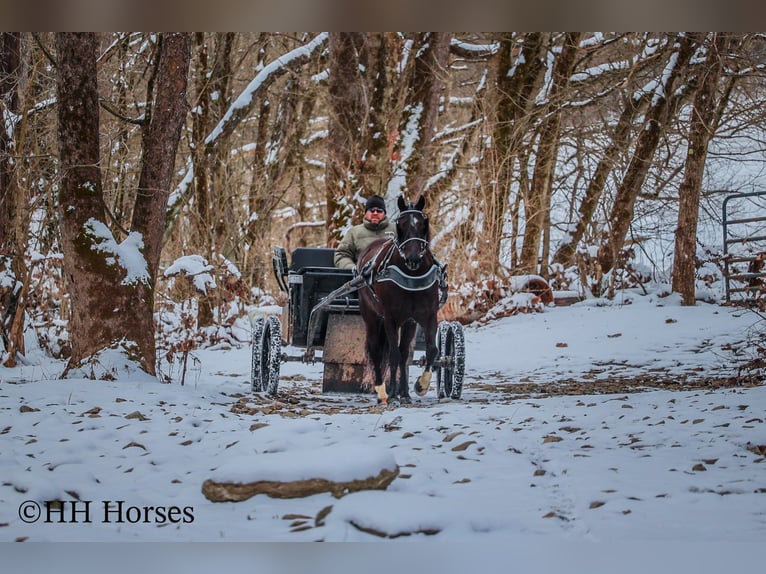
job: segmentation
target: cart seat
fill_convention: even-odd
[[[334,257],[335,249],[329,248],[296,248],[292,254],[292,261],[289,270],[296,273],[301,273],[308,268],[335,268]]]

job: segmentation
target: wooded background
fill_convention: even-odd
[[[251,305],[280,301],[271,272],[272,246],[332,246],[362,215],[363,200],[374,192],[385,196],[392,207],[397,196],[426,197],[436,255],[448,264],[454,301],[475,318],[506,293],[511,275],[538,274],[560,289],[574,288],[588,296],[613,296],[616,289],[665,273],[686,304],[695,304],[695,277],[704,257],[715,259],[721,247],[700,239],[699,221],[715,224],[723,193],[755,189],[761,181],[764,163],[766,35],[731,33],[160,33],[1,33],[0,38],[0,103],[5,127],[0,132],[0,308],[3,364],[13,367],[25,354],[25,333],[33,332],[43,348],[75,365],[123,338],[144,370],[155,374],[157,353],[172,354],[231,336],[226,328]],[[198,255],[215,283],[203,292],[187,277],[164,273],[181,256]],[[134,278],[114,257],[114,245],[139,247],[146,263],[144,273]],[[643,245],[670,236],[673,243],[660,257]]]

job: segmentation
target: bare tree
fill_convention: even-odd
[[[491,117],[492,147],[484,158],[481,207],[483,224],[478,248],[482,254],[479,264],[482,274],[489,275],[496,273],[500,265],[500,249],[513,180],[514,164],[517,160],[532,121],[534,105],[534,94],[541,82],[544,69],[542,54],[548,35],[541,33],[529,33],[517,40],[512,34],[501,37],[501,45],[494,69],[494,83],[491,95],[495,100]]]
[[[358,216],[353,201],[354,196],[367,188],[362,180],[361,160],[367,137],[366,133],[371,105],[370,86],[365,72],[369,63],[368,46],[365,33],[331,33],[329,43],[329,83],[328,87],[330,112],[328,135],[326,179],[326,193],[328,220],[327,231],[328,244],[335,245],[341,238],[343,229]]]
[[[535,158],[535,167],[530,190],[524,201],[524,208],[526,213],[524,238],[518,270],[523,273],[537,273],[540,254],[540,245],[545,223],[549,220],[551,192],[556,164],[563,99],[576,59],[581,33],[566,33],[560,51],[553,64],[551,86],[548,95],[548,103],[539,136]]]
[[[685,163],[683,180],[679,189],[679,198],[678,223],[675,233],[675,246],[672,285],[674,291],[681,293],[683,305],[692,305],[696,303],[695,293],[697,229],[702,182],[708,145],[714,135],[716,116],[718,105],[716,95],[722,70],[723,55],[729,42],[728,36],[723,33],[711,33],[705,63],[698,73],[697,84],[689,125],[688,149]]]
[[[665,67],[657,83],[648,109],[645,115],[643,126],[636,141],[631,161],[623,178],[619,185],[609,217],[611,228],[606,239],[599,248],[598,257],[601,270],[605,274],[612,269],[616,263],[634,215],[634,207],[649,170],[653,156],[670,117],[671,105],[671,98],[677,83],[683,79],[690,59],[694,52],[694,40],[689,34],[679,34],[669,52]]]
[[[65,277],[69,288],[72,310],[70,329],[72,336],[72,355],[63,376],[103,348],[122,342],[134,353],[142,369],[155,375],[155,346],[153,316],[154,288],[161,253],[166,207],[172,180],[175,155],[187,106],[185,101],[190,50],[190,35],[185,33],[160,34],[153,78],[150,85],[142,131],[142,160],[132,224],[133,232],[128,239],[144,256],[145,266],[136,273],[120,259],[115,240],[106,224],[107,218],[99,166],[99,113],[96,57],[98,45],[97,36],[91,33],[58,33],[55,38],[58,63],[58,133],[62,175],[59,199]]]
[[[404,112],[400,122],[400,145],[403,149],[402,158],[406,171],[405,189],[396,189],[413,199],[425,191],[427,181],[433,171],[434,137],[436,130],[440,101],[448,82],[447,71],[451,33],[432,32],[419,35],[413,47],[415,55],[413,72],[408,83]]]
[[[27,272],[24,255],[28,230],[27,203],[27,194],[18,184],[13,158],[18,152],[14,126],[18,127],[19,105],[18,85],[21,78],[20,33],[0,33],[0,115],[3,127],[0,131],[0,337],[7,356],[4,365],[10,367],[15,366],[17,353],[25,354],[23,330],[28,285],[26,279]]]

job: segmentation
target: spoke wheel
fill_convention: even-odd
[[[444,331],[440,348],[441,356],[448,360],[448,365],[442,368],[443,374],[443,394],[452,399],[461,399],[465,367],[465,341],[464,337],[463,326],[456,322],[451,322]],[[440,398],[442,393],[440,389]]]
[[[277,393],[282,355],[281,350],[281,322],[277,316],[269,316],[268,318],[260,317],[255,320],[252,325],[251,387],[253,392],[264,392],[273,396]]]
[[[445,346],[444,348],[447,333],[450,328],[450,323],[446,321],[443,321],[439,323],[436,336],[436,346],[438,350],[438,358],[442,358],[445,357]],[[438,398],[445,398],[445,391],[443,385],[443,380],[446,374],[446,367],[441,366],[436,369],[437,381],[437,394]]]
[[[261,373],[262,340],[265,321],[265,317],[258,317],[252,323],[251,373],[251,388],[252,392],[261,392],[263,389],[263,383]]]
[[[265,321],[261,339],[261,350],[259,364],[259,369],[261,384],[260,390],[271,396],[275,396],[278,388],[282,355],[281,350],[281,324],[280,319],[276,316],[270,316]]]

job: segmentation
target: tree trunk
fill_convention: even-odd
[[[0,38],[0,111],[7,110],[8,115],[3,114],[3,126],[0,130],[0,340],[7,355],[4,366],[15,367],[17,354],[25,355],[23,330],[26,305],[27,281],[27,272],[24,255],[28,232],[27,195],[18,185],[11,154],[19,155],[16,133],[21,124],[14,126],[6,119],[19,112],[18,89],[21,69],[19,33],[1,33]]]
[[[600,159],[593,176],[589,182],[578,210],[577,222],[569,237],[557,250],[552,261],[565,266],[573,265],[577,246],[583,238],[588,227],[592,222],[608,176],[613,169],[618,157],[627,150],[630,142],[631,127],[634,119],[641,109],[642,103],[646,101],[646,96],[629,98],[611,136],[611,142]]]
[[[530,124],[533,104],[532,92],[541,79],[543,68],[541,53],[546,35],[540,33],[530,33],[523,38],[519,52],[515,53],[516,43],[513,37],[507,36],[502,39],[495,74],[494,96],[497,98],[493,129],[493,146],[483,168],[485,181],[482,187],[483,224],[478,246],[481,253],[480,274],[490,276],[498,271],[500,264],[500,248],[512,184],[513,166]]]
[[[668,121],[669,101],[677,80],[683,76],[694,50],[694,44],[690,35],[682,34],[677,37],[677,44],[672,51],[647,112],[643,128],[638,137],[631,161],[624,177],[617,190],[615,199],[609,218],[611,229],[606,240],[599,248],[598,259],[602,272],[606,273],[614,267],[617,261],[633,217],[635,204],[650,167],[652,158]]]
[[[330,111],[326,176],[327,222],[327,243],[331,246],[338,243],[346,227],[361,220],[353,198],[362,191],[366,197],[377,190],[365,189],[360,177],[363,143],[371,104],[363,70],[367,69],[368,57],[365,33],[331,33],[329,41],[329,83]]]
[[[143,234],[144,252],[150,279],[145,300],[138,301],[140,316],[134,318],[146,332],[141,346],[147,360],[150,356],[153,367],[155,347],[153,319],[154,293],[162,250],[165,219],[175,168],[175,159],[181,132],[188,108],[186,99],[188,74],[191,50],[191,35],[187,33],[163,33],[160,38],[160,53],[157,64],[155,93],[147,93],[147,110],[142,128],[142,151],[141,168],[132,224],[133,231]]]
[[[717,110],[716,93],[722,69],[721,55],[724,51],[727,43],[726,34],[713,32],[713,40],[708,48],[708,53],[694,99],[690,122],[688,149],[685,165],[683,180],[679,189],[679,200],[678,222],[675,234],[675,246],[672,285],[672,291],[681,293],[683,305],[692,306],[696,304],[695,289],[696,267],[696,238],[702,180],[709,141],[713,136]]]
[[[124,337],[131,339],[132,329],[120,333],[118,326],[131,310],[124,307],[126,288],[121,287],[124,270],[108,262],[109,255],[97,249],[97,240],[86,228],[89,220],[101,223],[106,220],[99,167],[99,112],[96,63],[97,39],[94,33],[57,33],[56,40],[58,63],[58,126],[59,154],[62,177],[59,195],[64,276],[70,297],[71,307],[70,331],[72,352],[66,373],[88,356]]]
[[[185,97],[190,45],[188,34],[162,34],[160,41],[156,80],[156,98],[149,96],[143,129],[143,155],[136,202],[133,212],[133,232],[128,238],[144,255],[145,267],[136,274],[127,269],[115,252],[116,244],[105,224],[106,218],[99,165],[99,111],[96,61],[97,39],[93,33],[57,33],[56,38],[58,61],[58,133],[62,178],[59,197],[64,274],[71,302],[70,326],[72,355],[62,377],[66,376],[93,354],[118,342],[136,354],[136,360],[145,372],[155,375],[155,347],[153,317],[153,287],[159,265],[166,203],[173,174],[175,152],[186,107]]]
[[[559,129],[561,121],[561,95],[565,90],[572,72],[579,47],[580,33],[566,33],[560,53],[554,64],[551,88],[548,97],[548,112],[542,126],[537,149],[531,192],[525,200],[526,223],[523,243],[518,271],[522,273],[539,273],[538,260],[540,254],[540,244],[545,222],[549,219],[551,193],[559,139]]]
[[[436,129],[440,100],[447,81],[447,71],[451,33],[434,32],[422,34],[415,46],[416,55],[413,74],[408,87],[404,113],[400,125],[400,133],[411,142],[411,149],[405,150],[406,178],[406,187],[401,192],[413,202],[419,195],[424,193],[429,176],[429,165],[432,159],[434,146],[433,139]]]

